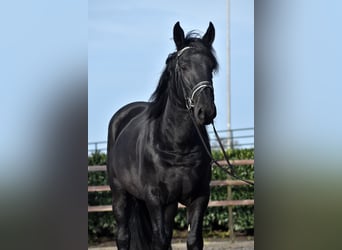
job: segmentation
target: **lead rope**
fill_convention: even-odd
[[[225,159],[230,169],[230,172],[224,167],[221,165],[216,161],[214,161],[215,164],[222,169],[228,174],[236,179],[237,179],[246,183],[250,185],[254,186],[254,182],[253,182],[246,180],[239,178],[241,177],[236,176],[232,165],[230,162],[222,144],[222,142],[219,137],[214,124],[212,121],[212,125],[214,133],[216,138],[219,143],[221,150],[223,153]]]
[[[219,137],[213,122],[212,121],[212,126],[216,137],[222,151],[225,159],[230,169],[230,171],[219,163],[218,161],[213,158],[211,153],[204,139],[200,130],[195,121],[192,113],[192,109],[188,109],[189,113],[190,116],[193,123],[200,138],[206,152],[210,158],[212,162],[213,163],[227,173],[227,174],[236,179],[244,182],[247,184],[254,186],[254,182],[253,182],[239,178],[241,177],[236,176],[234,172],[233,167],[228,158],[228,156],[225,151],[221,141]]]

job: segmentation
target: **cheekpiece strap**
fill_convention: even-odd
[[[194,47],[187,46],[177,52],[177,57],[180,57],[184,52],[185,51]]]

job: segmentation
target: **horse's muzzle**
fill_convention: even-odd
[[[200,105],[197,109],[196,106],[194,111],[196,122],[200,125],[207,125],[211,123],[216,116],[216,107],[214,103],[212,103],[212,104],[205,107],[201,106]]]

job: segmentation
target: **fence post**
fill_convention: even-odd
[[[230,233],[229,236],[232,242],[236,241],[235,240],[234,228],[233,213],[233,208],[232,206],[228,206],[228,229]],[[231,185],[228,185],[227,188],[227,200],[231,200],[233,199],[232,194],[232,189]],[[227,178],[229,180],[232,178],[228,175]]]

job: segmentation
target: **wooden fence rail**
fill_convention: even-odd
[[[233,206],[239,206],[254,205],[254,199],[248,199],[244,200],[231,200],[209,201],[208,207]],[[214,187],[215,186],[239,186],[248,185],[244,182],[239,180],[234,180],[228,179],[226,180],[217,180],[211,181],[210,186]],[[112,205],[99,205],[97,206],[88,206],[88,212],[105,212],[112,211]],[[110,191],[110,187],[107,185],[102,185],[100,186],[88,186],[88,192],[106,192]],[[235,160],[231,161],[231,165],[254,165],[254,159],[250,159],[248,160]],[[96,166],[88,166],[88,172],[106,171],[106,165],[98,165]],[[227,165],[227,161],[219,161],[219,163],[223,165]],[[179,203],[178,208],[183,208],[185,207]],[[253,181],[252,179],[248,181]]]
[[[233,165],[253,165],[254,163],[254,159],[249,159],[245,160],[233,160],[229,162]],[[88,166],[88,172],[106,171],[106,165],[95,165],[93,166]],[[222,165],[227,165],[227,162],[223,160],[217,162]]]

